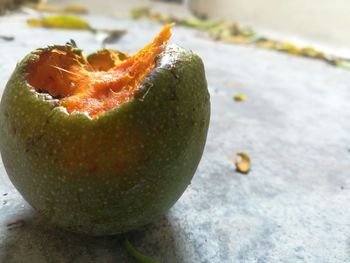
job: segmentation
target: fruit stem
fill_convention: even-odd
[[[160,262],[155,260],[150,257],[144,255],[140,252],[130,243],[128,239],[126,239],[123,241],[123,245],[129,254],[139,261],[139,262],[144,263],[160,263]]]

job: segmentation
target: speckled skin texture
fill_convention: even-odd
[[[57,101],[36,93],[26,84],[25,75],[27,64],[37,58],[38,50],[28,55],[17,67],[6,87],[0,104],[0,144],[3,161],[10,179],[26,200],[53,223],[70,231],[94,235],[109,235],[125,232],[155,220],[171,207],[182,194],[190,182],[200,160],[205,143],[210,115],[210,104],[203,64],[200,58],[192,53],[175,46],[166,48],[158,60],[158,66],[144,81],[132,100],[93,119],[81,113],[68,115],[61,107],[57,107]]]

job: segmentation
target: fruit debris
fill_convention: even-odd
[[[236,101],[240,102],[241,101],[245,101],[247,99],[246,95],[242,94],[238,94],[236,95],[232,98]]]
[[[240,152],[236,154],[242,160],[235,162],[236,167],[236,171],[240,173],[246,174],[250,171],[251,163],[250,157],[246,154],[242,152]]]

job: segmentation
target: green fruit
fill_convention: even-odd
[[[157,57],[155,67],[143,79],[132,98],[91,118],[87,113],[77,111],[69,113],[59,102],[59,94],[54,98],[48,94],[31,86],[28,80],[31,68],[45,52],[70,52],[84,64],[87,60],[81,55],[81,51],[71,46],[54,46],[33,51],[18,64],[4,91],[0,106],[0,147],[4,165],[10,179],[18,190],[29,203],[52,223],[70,231],[92,235],[109,235],[125,232],[153,221],[166,212],[178,199],[190,183],[201,157],[205,143],[210,115],[210,104],[203,64],[197,55],[176,46],[166,46]],[[41,71],[40,78],[46,73]]]

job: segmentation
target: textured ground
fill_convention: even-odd
[[[190,187],[172,209],[161,220],[127,235],[140,250],[162,262],[173,263],[203,262],[210,263],[243,262],[280,263],[337,263],[350,262],[350,154],[348,150],[350,143],[350,71],[336,68],[319,62],[246,46],[227,45],[213,42],[202,37],[195,31],[177,27],[174,31],[173,41],[200,54],[205,63],[212,104],[212,116],[206,149],[199,167]],[[5,170],[0,166],[0,262],[12,263],[83,262],[134,262],[119,244],[122,237],[94,238],[81,237],[52,228],[42,221],[36,219],[35,214],[9,182]],[[100,48],[100,44],[92,33],[27,28],[24,15],[14,15],[10,17],[0,17],[0,33],[15,36],[15,41],[9,42],[0,40],[0,86],[2,91],[17,62],[32,49],[55,43],[63,44],[72,38],[88,53]],[[161,28],[157,24],[92,16],[88,19],[96,26],[124,27],[129,29],[129,33],[116,44],[109,46],[132,53],[145,44]],[[252,157],[252,170],[247,176],[236,173],[233,165],[229,158],[239,151],[246,151]],[[6,227],[8,223],[22,218],[26,223],[21,227],[11,230]],[[231,96],[242,92],[249,98],[243,102],[234,102]]]

